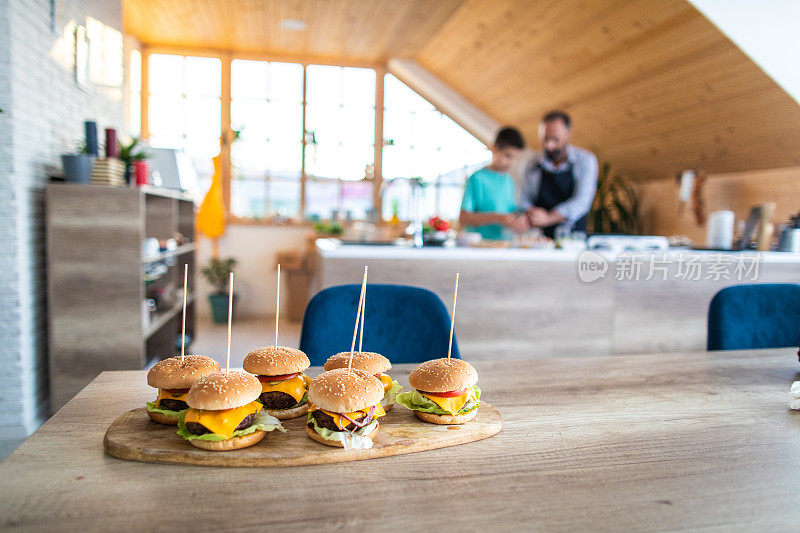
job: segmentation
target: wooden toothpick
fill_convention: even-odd
[[[184,272],[183,299],[183,307],[182,326],[181,349],[181,360],[183,363],[185,352],[185,342],[186,320],[187,296],[188,265],[186,262]]]
[[[451,319],[451,325],[449,338],[448,353],[448,359],[451,359],[452,345],[454,326],[454,322],[456,311],[457,298],[457,294],[459,279],[459,273],[457,273],[456,276],[454,291],[453,304]]]
[[[360,296],[357,311],[356,319],[351,347],[350,357],[348,363],[348,371],[350,371],[352,366],[352,361],[354,353],[356,339],[360,322],[362,307],[365,295],[368,268],[365,264]]]
[[[361,315],[360,322],[359,345],[359,352],[363,351],[362,350],[363,340],[363,335],[365,316],[366,294],[366,289],[364,285],[363,289],[363,295],[361,298]],[[365,277],[366,275],[366,267],[365,265]]]
[[[230,355],[231,339],[232,310],[233,302],[233,296],[234,276],[233,272],[230,273],[229,290],[228,322],[227,354],[226,355],[226,374],[230,373],[229,372]]]
[[[275,348],[277,348],[278,342],[279,319],[280,303],[280,286],[281,270],[281,266],[279,263],[277,266],[277,283],[276,294],[277,292],[276,301],[276,306],[275,329]]]

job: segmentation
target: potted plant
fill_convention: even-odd
[[[621,234],[640,234],[642,227],[638,198],[635,190],[625,178],[618,174],[612,175],[609,164],[605,162],[599,174],[597,190],[588,219],[588,230],[594,233]]]
[[[230,275],[237,263],[236,259],[232,257],[224,258],[211,258],[209,262],[201,271],[206,280],[215,290],[215,291],[207,296],[211,307],[213,321],[216,323],[226,323],[228,319],[228,303],[229,295],[228,291]],[[233,299],[234,317],[237,297],[234,292]]]
[[[130,184],[132,180],[132,174],[134,167],[134,163],[137,161],[145,160],[150,158],[150,154],[142,150],[135,150],[140,140],[137,138],[133,138],[131,142],[127,145],[120,142],[120,148],[119,157],[125,164],[125,178],[127,183]]]
[[[76,153],[62,154],[61,156],[65,182],[89,183],[93,168],[95,156],[88,153],[88,149],[85,142],[81,141],[77,146]]]

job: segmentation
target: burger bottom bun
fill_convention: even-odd
[[[463,424],[470,421],[476,417],[478,409],[475,409],[467,413],[459,415],[442,415],[418,411],[414,411],[414,414],[420,419],[427,422],[442,425]]]
[[[147,411],[148,416],[154,421],[161,424],[168,425],[178,425],[178,419],[166,415],[162,413]]]
[[[258,430],[250,434],[220,441],[208,441],[196,439],[188,441],[194,446],[203,449],[213,451],[228,451],[248,447],[258,443],[264,438],[267,432],[262,430]]]
[[[280,420],[286,420],[296,418],[308,412],[308,403],[289,409],[275,410],[265,409],[265,412],[276,418]]]
[[[312,428],[306,425],[306,430],[308,435],[311,439],[323,444],[334,447],[338,447],[343,448],[343,444],[339,441],[325,439]],[[374,435],[377,431],[379,427],[379,423],[375,425],[372,431],[364,436],[369,436]]]

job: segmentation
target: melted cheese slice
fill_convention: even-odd
[[[384,391],[387,391],[392,386],[393,382],[392,378],[386,374],[382,373],[377,375],[378,379],[379,378],[383,385],[384,389]]]
[[[333,418],[335,424],[340,430],[344,430],[351,422],[342,416],[342,414],[320,409],[314,405],[310,406],[310,411],[320,410],[329,415]],[[369,413],[370,408],[369,407],[362,410],[348,413],[343,413],[352,420],[357,420]],[[385,411],[380,404],[375,404],[374,417],[377,418],[386,415]]]
[[[262,388],[262,393],[267,392],[282,392],[290,395],[298,402],[300,402],[305,394],[308,386],[311,380],[302,373],[290,379],[271,383],[264,381],[261,382]]]
[[[474,390],[471,386],[464,394],[454,397],[439,397],[420,392],[421,395],[427,398],[435,403],[443,410],[454,415],[469,401],[474,398]]]
[[[244,418],[253,413],[256,413],[262,409],[262,404],[256,401],[253,401],[241,407],[217,411],[213,410],[209,410],[189,409],[186,414],[185,422],[196,422],[201,424],[216,434],[224,436],[226,438],[230,438],[238,425]]]
[[[158,389],[158,396],[156,402],[156,404],[160,406],[160,400],[165,399],[177,400],[186,402],[187,395],[189,389]]]

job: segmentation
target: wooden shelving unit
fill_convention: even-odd
[[[188,264],[191,274],[195,265],[194,202],[178,192],[151,188],[118,188],[92,185],[53,183],[46,188],[46,208],[49,366],[51,411],[59,409],[98,374],[105,370],[142,369],[158,360],[179,352],[184,264]],[[143,244],[147,238],[179,239],[179,247],[146,257],[142,254]],[[195,284],[190,273],[187,299],[187,335],[194,337]],[[160,263],[161,275],[151,281],[145,281],[144,272]],[[149,304],[155,303],[157,310],[150,312]]]

